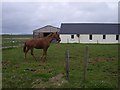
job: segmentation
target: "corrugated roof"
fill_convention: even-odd
[[[60,28],[49,25],[45,26],[44,27],[33,30],[33,32],[59,32],[60,30]]]
[[[61,24],[60,33],[63,34],[120,34],[120,32],[118,32],[118,24],[116,23],[63,23]],[[120,24],[119,25],[120,27]]]

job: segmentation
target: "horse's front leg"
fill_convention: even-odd
[[[42,62],[45,62],[47,54],[47,49],[43,49],[43,56],[40,58],[44,61]]]
[[[44,56],[44,49],[43,51],[43,55],[42,53],[41,60],[42,60]]]
[[[41,60],[43,60],[44,54],[41,56]]]

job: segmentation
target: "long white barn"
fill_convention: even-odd
[[[119,30],[119,24],[107,23],[62,23],[61,26],[60,31],[61,43],[107,43],[105,44],[114,43],[119,43],[120,37],[119,38],[120,33],[118,32]]]

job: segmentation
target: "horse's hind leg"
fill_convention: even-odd
[[[41,60],[45,59],[44,58],[44,49],[43,51],[43,55],[41,56]]]
[[[25,52],[25,60],[26,58],[27,52],[28,52],[30,48],[28,46],[27,49]]]
[[[37,60],[34,55],[33,52],[33,48],[31,48],[31,54],[36,61],[37,61]]]

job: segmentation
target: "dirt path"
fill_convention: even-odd
[[[10,48],[14,48],[19,47],[24,45],[22,44],[15,46],[8,46],[0,47],[0,49],[5,49]]]

